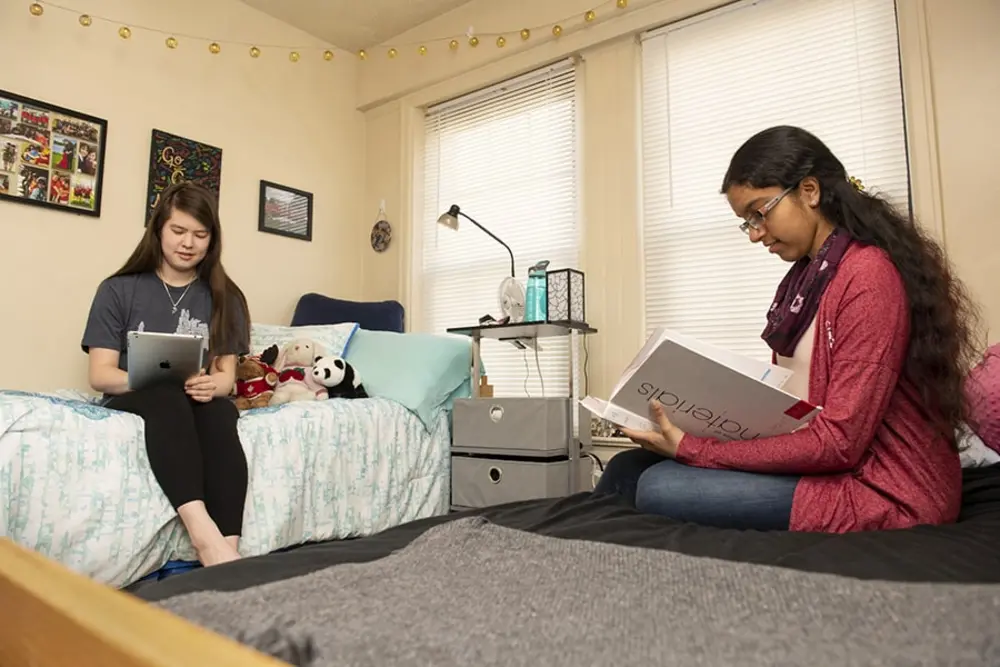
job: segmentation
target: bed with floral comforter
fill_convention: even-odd
[[[195,560],[194,551],[172,508],[153,477],[145,451],[142,420],[134,415],[107,410],[83,396],[0,391],[0,535],[41,553],[74,570],[112,586],[126,586],[172,560]],[[372,398],[298,403],[243,412],[238,426],[249,464],[249,487],[240,552],[247,557],[302,543],[368,535],[405,522],[447,512],[449,500],[449,413],[441,412],[429,426],[393,399]]]

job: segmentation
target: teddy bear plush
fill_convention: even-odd
[[[273,364],[278,355],[278,350],[276,344],[267,349],[260,355],[243,355],[239,359],[236,371],[235,396],[233,400],[238,410],[243,411],[250,409],[268,406],[278,382],[278,374]]]
[[[278,377],[278,383],[269,401],[269,405],[273,406],[296,401],[310,401],[326,398],[327,393],[325,388],[317,383],[311,371],[314,359],[324,354],[322,348],[312,339],[297,339],[288,342],[281,349],[275,364]]]
[[[362,383],[360,376],[352,365],[341,357],[331,356],[327,357],[317,356],[313,362],[312,374],[316,382],[326,388],[327,398],[368,398],[368,395]]]

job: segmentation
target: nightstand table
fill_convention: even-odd
[[[472,398],[456,400],[453,412],[451,502],[453,509],[481,507],[529,499],[565,496],[584,489],[587,480],[591,479],[589,468],[590,460],[580,455],[590,444],[589,412],[579,404],[576,361],[581,336],[598,332],[586,324],[535,322],[447,329],[451,333],[471,336],[473,343]],[[569,397],[536,398],[518,397],[479,397],[481,368],[480,343],[485,338],[513,342],[526,339],[564,337],[570,337],[569,374],[571,379]]]

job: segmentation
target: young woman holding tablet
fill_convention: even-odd
[[[183,522],[201,561],[206,566],[237,559],[247,487],[247,464],[237,430],[238,411],[227,397],[233,387],[237,356],[249,349],[249,312],[244,294],[227,275],[221,263],[222,237],[215,195],[193,183],[181,183],[165,189],[140,242],[122,268],[101,283],[94,297],[81,345],[89,355],[89,380],[93,389],[104,393],[106,407],[135,414],[144,419],[146,447],[153,474]],[[181,385],[162,384],[129,392],[126,333],[130,331],[193,334],[204,336],[207,368]]]
[[[748,239],[792,264],[768,312],[763,336],[778,364],[793,369],[800,383],[790,390],[824,410],[805,427],[787,435],[735,442],[688,436],[671,423],[660,406],[650,407],[660,431],[626,433],[642,448],[617,455],[609,463],[596,492],[625,494],[643,511],[720,527],[838,532],[895,528],[956,521],[960,507],[961,473],[955,433],[967,415],[962,380],[976,353],[975,310],[937,245],[910,218],[850,180],[843,165],[819,139],[801,128],[780,126],[756,134],[735,152],[721,188]]]

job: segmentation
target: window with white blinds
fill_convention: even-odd
[[[576,71],[573,63],[566,61],[429,109],[426,113],[422,226],[416,266],[421,299],[420,329],[439,333],[450,327],[474,326],[483,315],[502,317],[499,301],[500,282],[511,272],[508,251],[482,231],[461,217],[457,231],[436,224],[439,216],[454,204],[501,239],[513,249],[518,280],[525,285],[528,268],[540,260],[550,260],[549,268],[577,267],[579,257]],[[484,340],[481,348],[484,367],[497,396],[542,396],[567,396],[569,391],[568,340],[542,339],[537,360],[533,351],[516,350],[510,343]]]
[[[908,174],[894,0],[760,0],[736,3],[644,35],[642,43],[643,237],[646,327],[667,326],[743,354],[769,360],[770,352],[760,336],[774,291],[790,265],[750,244],[719,189],[733,152],[748,138],[767,127],[782,124],[798,125],[819,136],[866,187],[884,192],[896,204],[908,209]]]

